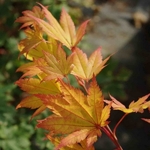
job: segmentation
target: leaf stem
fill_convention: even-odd
[[[68,76],[63,77],[65,78],[67,83],[69,84],[70,82],[69,78],[68,77]]]
[[[120,144],[119,143],[117,138],[115,134],[113,134],[113,133],[109,126],[108,125],[102,128],[102,129],[106,134],[112,141],[116,146],[118,148],[115,150],[123,150]]]
[[[88,94],[88,92],[86,84],[85,83],[82,85],[87,94]]]
[[[127,115],[128,114],[124,114],[115,126],[113,130],[113,134],[116,135],[116,130],[119,125],[122,121]]]
[[[87,88],[88,82],[85,81],[81,79],[77,78],[76,78],[78,82],[78,84],[82,86],[84,89],[86,93],[88,93],[88,89]]]

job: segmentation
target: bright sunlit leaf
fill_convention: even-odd
[[[16,22],[22,23],[24,24],[20,27],[22,28],[29,27],[27,26],[32,26],[33,25],[34,27],[35,23],[35,22],[32,18],[28,17],[29,14],[39,18],[44,19],[44,13],[39,6],[34,6],[32,10],[31,12],[31,10],[27,10],[22,12],[23,14],[23,16],[16,19]]]
[[[57,43],[54,39],[50,38],[49,37],[46,41],[43,37],[43,35],[40,28],[36,27],[34,30],[29,28],[28,28],[24,31],[27,37],[27,38],[24,39],[20,41],[19,45],[18,46],[18,47],[20,51],[20,55],[24,54],[25,55],[27,59],[32,60],[36,58],[41,58],[43,55],[43,50],[53,54],[54,52],[55,54],[55,50],[58,49]]]
[[[97,136],[101,136],[101,132],[100,129],[108,124],[107,119],[109,118],[110,110],[110,106],[104,106],[103,98],[102,93],[97,84],[95,79],[93,79],[88,90],[89,91],[88,96],[85,96],[81,90],[77,89],[74,88],[69,85],[62,82],[59,83],[61,84],[60,88],[62,92],[63,96],[59,95],[54,96],[50,95],[46,95],[36,94],[37,97],[41,99],[48,109],[49,108],[55,114],[43,120],[40,120],[37,126],[37,127],[46,129],[50,131],[50,133],[53,133],[53,137],[57,136],[61,134],[64,135],[68,135],[60,141],[60,143],[57,148],[59,148],[70,145],[75,144],[82,141],[86,138],[87,142],[87,146],[92,146],[93,143],[97,140]]]
[[[16,109],[24,107],[34,109],[38,108],[43,105],[42,101],[38,98],[34,96],[29,96],[25,98],[17,105]]]
[[[59,87],[57,82],[56,84],[56,82],[52,80],[47,82],[42,82],[38,79],[31,78],[29,79],[25,78],[27,79],[21,79],[16,82],[17,85],[24,91],[29,93],[30,94],[51,94],[55,95],[59,93],[60,93]],[[37,109],[34,113],[31,118],[32,118],[39,114],[46,109],[45,103],[44,105],[42,100],[32,95],[30,95],[25,98],[18,104],[16,108],[19,109],[17,108],[27,107],[25,108]]]
[[[85,21],[78,29],[76,33],[75,31],[75,27],[73,22],[71,18],[68,13],[64,10],[62,10],[60,21],[60,25],[58,22],[53,16],[47,9],[47,8],[40,4],[39,4],[42,8],[43,13],[44,11],[45,18],[46,18],[48,22],[44,21],[45,20],[38,18],[40,17],[35,17],[34,15],[30,14],[26,15],[33,20],[35,20],[45,33],[49,36],[59,41],[63,44],[70,49],[74,48],[78,43],[81,39],[85,33],[85,31],[88,21]]]
[[[42,52],[44,53],[43,62],[38,65],[38,68],[46,74],[48,75],[43,79],[46,80],[51,80],[53,79],[66,77],[71,72],[73,68],[73,54],[71,54],[71,55],[67,57],[66,53],[64,51],[60,46],[57,51],[56,50],[55,55],[53,55],[47,52]],[[45,64],[47,65],[42,65]]]
[[[122,111],[127,114],[129,113],[138,112],[143,113],[144,109],[148,109],[146,108],[150,107],[150,105],[149,101],[146,101],[147,99],[150,95],[150,94],[148,94],[140,98],[135,102],[133,101],[130,103],[128,108],[127,108],[121,103],[113,97],[111,96],[109,97],[113,100],[112,101],[104,100],[107,104],[111,103],[111,107],[112,106],[114,110],[118,110]]]
[[[24,108],[37,109],[33,114],[31,117],[31,119],[36,116],[42,112],[46,109],[46,107],[40,99],[34,96],[28,96],[22,100],[17,106],[16,109],[26,107]]]
[[[81,50],[79,48],[75,48],[74,51],[74,58],[73,56],[74,62],[73,60],[74,67],[72,73],[74,75],[78,77],[88,81],[89,80],[93,77],[94,74],[95,76],[104,68],[106,63],[110,57],[108,57],[104,60],[102,60],[101,52],[101,48],[99,48],[95,51],[93,52],[89,58],[90,59],[88,59],[86,54]]]
[[[16,82],[17,85],[24,91],[29,93],[30,94],[56,94],[60,93],[58,82],[57,84],[56,81],[53,80],[45,82],[43,80],[43,82],[39,79],[35,78],[31,78],[29,79],[20,79],[17,81]]]
[[[31,63],[27,63],[18,68],[17,71],[18,73],[20,71],[24,73],[21,77],[21,78],[28,77],[32,77],[38,75],[43,74],[43,73],[37,66],[34,62],[29,62]]]

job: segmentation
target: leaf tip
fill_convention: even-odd
[[[22,107],[19,103],[16,107],[16,109],[18,109]]]

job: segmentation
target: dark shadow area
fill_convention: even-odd
[[[132,71],[130,78],[126,81],[125,86],[125,91],[128,97],[125,101],[121,102],[127,106],[128,106],[131,101],[135,100],[135,102],[139,98],[149,93],[150,91],[150,23],[146,23],[141,29],[140,28],[136,35],[113,56],[114,59],[118,61],[118,65],[117,68],[121,68],[124,67]],[[141,120],[141,118],[149,118],[149,112],[146,110],[144,113],[130,114],[126,117],[118,128],[117,131],[117,136],[120,142],[120,143],[124,150],[134,150],[132,149],[141,150],[146,150],[150,149],[150,125],[147,123]],[[109,150],[114,148],[111,142],[107,137],[103,136],[98,140],[100,141],[95,144],[97,150]],[[113,128],[114,126],[121,117],[124,114],[119,111],[113,111],[112,110],[110,119],[112,127]],[[123,101],[120,98],[119,101]],[[106,145],[108,145],[107,147],[106,149]]]
[[[125,66],[131,70],[132,70],[132,74],[128,81],[126,82],[125,86],[125,90],[128,96],[128,99],[126,103],[129,104],[131,101],[136,100],[141,97],[149,93],[150,91],[150,67],[149,69],[150,63],[150,23],[146,23],[142,28],[122,49],[120,49],[116,56],[119,60],[120,64],[121,65]],[[142,119],[139,118],[145,117],[149,118],[149,113],[150,112],[146,111],[142,114],[137,114],[129,115],[124,121],[122,125],[124,127],[124,131],[128,131],[126,132],[132,137],[130,141],[124,145],[124,149],[132,150],[133,149],[142,150],[146,150],[150,149],[150,125],[140,120]]]

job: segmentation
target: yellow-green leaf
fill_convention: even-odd
[[[27,59],[32,60],[36,58],[41,58],[43,55],[43,50],[48,52],[49,53],[55,53],[54,51],[58,48],[57,43],[54,39],[50,38],[47,39],[47,42],[43,37],[42,30],[37,27],[33,30],[29,28],[28,28],[24,31],[27,37],[27,38],[24,39],[20,41],[19,45],[18,46],[18,47],[20,51],[20,55],[23,54],[25,55]]]
[[[55,54],[56,55],[53,55],[47,52],[43,52],[44,54],[44,58],[43,60],[45,61],[44,64],[48,64],[47,65],[43,65],[43,63],[42,64],[38,66],[39,69],[43,71],[43,72],[47,74],[47,77],[46,75],[45,80],[50,80],[58,78],[62,78],[68,75],[72,71],[73,67],[73,59],[72,61],[73,54],[71,54],[71,55],[67,57],[65,52],[64,51],[60,46],[59,48]]]
[[[55,80],[47,81],[48,82],[43,81],[43,83],[40,79],[34,78],[30,78],[28,79],[20,79],[17,81],[16,82],[17,85],[24,91],[29,93],[30,94],[56,94],[60,93],[59,86],[58,82],[57,84]]]
[[[101,50],[99,47],[96,51],[93,52],[89,58],[90,59],[88,59],[86,54],[81,50],[79,48],[75,48],[74,51],[74,55],[73,60],[74,58],[73,62],[74,66],[72,73],[74,75],[78,77],[88,81],[89,80],[93,77],[94,74],[95,76],[104,68],[107,61],[108,61],[109,57],[106,58],[106,59],[102,61]]]

